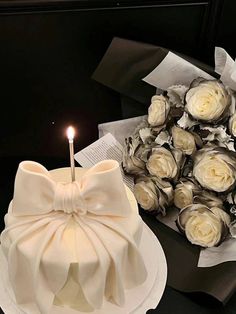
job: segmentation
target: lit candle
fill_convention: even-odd
[[[74,150],[73,141],[75,133],[74,129],[71,125],[70,127],[68,127],[67,131],[67,135],[69,142],[70,159],[71,173],[72,182],[75,181],[75,171],[74,154]]]

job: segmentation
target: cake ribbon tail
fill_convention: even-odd
[[[130,289],[144,282],[146,278],[147,274],[145,266],[136,244],[129,233],[118,223],[114,223],[110,217],[92,216],[89,215],[85,217],[78,217],[77,220],[81,227],[89,238],[98,257],[104,258],[104,256],[108,256],[109,263],[109,267],[106,271],[106,282],[100,285],[105,292],[106,297],[120,306],[123,306],[125,301],[125,289]],[[97,296],[96,291],[90,290],[86,283],[87,279],[86,274],[86,265],[79,268],[79,275],[78,279],[84,289],[84,293],[87,298],[94,307],[97,308]],[[94,273],[90,278],[91,282],[95,282],[102,279]],[[97,265],[96,271],[99,273],[99,269],[105,264],[103,263]]]
[[[12,226],[3,231],[1,237],[1,241],[4,253],[8,260],[9,277],[17,302],[23,310],[26,309],[31,313],[40,313],[44,314],[48,313],[53,303],[55,294],[62,287],[66,281],[70,264],[71,256],[61,240],[62,233],[67,224],[69,217],[58,217],[59,213],[53,217],[48,216],[42,219],[42,217],[36,221],[32,220],[28,217],[16,227]],[[9,235],[14,232],[14,241],[10,243]],[[52,276],[54,280],[47,280]],[[53,241],[53,246],[49,244]],[[36,309],[33,303],[37,305]],[[64,258],[59,259],[60,256]]]

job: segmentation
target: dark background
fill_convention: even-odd
[[[69,165],[68,145],[65,135],[65,127],[72,123],[78,132],[75,144],[75,152],[97,139],[97,123],[115,120],[135,114],[121,106],[120,95],[91,80],[91,76],[114,36],[141,41],[165,47],[190,56],[212,65],[214,61],[214,46],[223,46],[234,58],[236,54],[235,40],[236,36],[236,1],[232,0],[186,1],[142,0],[112,1],[84,1],[74,0],[48,1],[44,0],[26,1],[9,0],[11,1],[0,1],[0,156],[1,165],[0,186],[0,231],[4,227],[3,218],[12,195],[15,172],[20,161],[26,159],[32,159],[42,163],[50,169]],[[236,313],[236,295],[224,308],[213,300],[202,295],[184,295],[167,287],[159,308],[159,313]],[[144,104],[140,108],[145,114],[148,104]]]

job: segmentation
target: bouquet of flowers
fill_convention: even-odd
[[[125,173],[132,175],[135,181],[134,192],[136,199],[143,209],[155,215],[161,214],[165,216],[171,206],[178,207],[179,213],[176,222],[179,229],[191,243],[204,247],[218,246],[227,236],[235,236],[235,225],[234,218],[236,198],[236,154],[235,150],[236,124],[235,97],[234,91],[227,87],[219,80],[209,80],[199,77],[188,86],[180,85],[171,86],[162,94],[153,96],[148,111],[147,117],[136,129],[133,135],[126,138],[122,164]]]

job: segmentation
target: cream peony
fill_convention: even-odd
[[[236,165],[235,158],[231,158],[229,154],[226,153],[223,149],[217,148],[218,149],[210,148],[199,150],[195,157],[195,160],[193,170],[193,175],[195,178],[201,185],[203,187],[216,192],[223,192],[228,190],[233,187],[235,183],[236,175],[236,168],[235,170]]]
[[[203,247],[212,247],[220,244],[220,243],[228,233],[228,221],[230,220],[229,215],[219,208],[209,208],[201,204],[192,204],[186,208],[181,211],[179,215],[177,220],[177,224],[180,230],[185,233],[188,240],[193,244],[199,245]],[[224,221],[227,220],[227,223]]]
[[[171,152],[170,151],[163,147],[159,147],[153,149],[151,154],[147,162],[146,166],[150,174],[158,177],[163,179],[164,178],[173,179],[176,175],[178,170],[176,162]]]
[[[194,152],[196,151],[196,145],[194,136],[189,132],[182,129],[178,127],[174,126],[173,128],[172,126],[172,134],[174,147],[181,150],[184,153],[188,155],[190,155]]]
[[[193,87],[189,89],[189,90],[186,94],[186,104],[185,108],[188,113],[194,118],[198,120],[210,122],[215,122],[220,119],[228,108],[231,102],[231,97],[229,94],[220,82],[216,80],[208,81],[203,79],[198,83],[193,83]]]
[[[235,137],[236,137],[236,113],[234,113],[229,120],[229,130],[231,134]]]
[[[167,98],[162,95],[154,95],[151,100],[151,104],[148,109],[148,123],[152,126],[159,126],[164,124],[168,115],[170,108],[169,102],[168,102]]]
[[[151,211],[156,210],[157,210],[159,205],[155,187],[154,183],[150,180],[146,181],[141,181],[135,184],[134,189],[134,194],[136,198],[137,201],[143,209]]]
[[[193,203],[193,188],[191,184],[187,182],[183,183],[182,182],[178,184],[177,185],[174,191],[174,204],[177,208],[182,209],[187,206]]]

